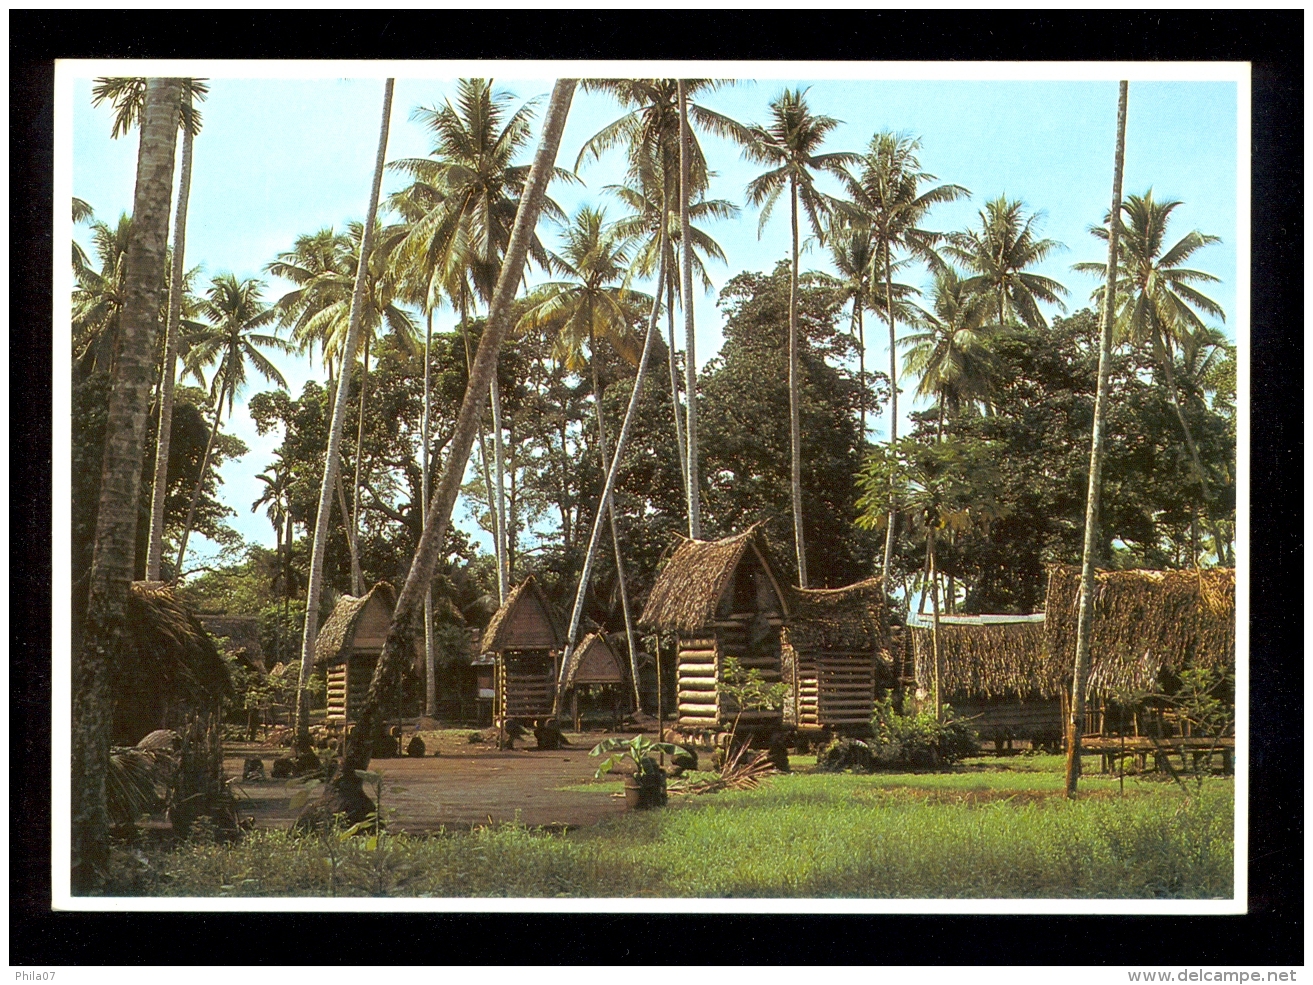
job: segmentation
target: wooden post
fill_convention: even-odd
[[[664,742],[663,686],[662,682],[660,652],[660,636],[653,636],[654,645],[653,649],[655,658],[657,687],[658,741]]]

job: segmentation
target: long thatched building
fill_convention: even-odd
[[[223,699],[232,694],[232,684],[227,665],[193,611],[165,583],[140,581],[132,583],[125,613],[125,658],[112,668],[114,701],[112,742],[117,745],[131,745],[158,728],[179,729],[195,716],[217,716]]]
[[[534,577],[530,576],[511,591],[484,631],[480,651],[494,658],[493,677],[493,720],[499,729],[514,721],[530,721],[549,717],[553,714],[557,676],[565,634],[554,608]]]
[[[782,725],[782,709],[740,708],[726,684],[727,661],[734,657],[745,673],[756,669],[767,686],[783,680],[781,629],[792,607],[759,528],[755,525],[742,534],[715,541],[686,540],[677,547],[655,581],[639,623],[647,629],[677,634],[677,728],[686,733],[714,732],[737,725],[740,730],[767,731]]]
[[[839,589],[793,589],[793,610],[783,633],[783,678],[789,687],[783,722],[802,731],[866,729],[870,723],[877,691],[897,686],[897,675],[890,651],[889,612],[881,578],[874,578]]]

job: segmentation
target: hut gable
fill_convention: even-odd
[[[787,617],[789,609],[786,593],[770,559],[769,551],[758,526],[754,525],[742,534],[716,541],[686,540],[676,549],[656,580],[640,620],[644,627],[691,636],[703,632],[709,623],[718,616],[747,612],[773,612]]]
[[[785,631],[787,640],[796,650],[876,653],[889,651],[888,614],[882,579],[872,578],[852,585],[836,589],[793,589],[793,613]]]
[[[565,686],[567,690],[577,685],[612,683],[623,683],[626,679],[621,660],[601,633],[593,633],[584,639],[573,652],[566,673]]]
[[[359,597],[344,595],[338,601],[331,615],[321,628],[316,640],[315,665],[321,667],[341,663],[347,659],[355,647],[381,649],[384,643],[396,602],[396,592],[388,582],[379,582],[366,595]]]
[[[1200,570],[1159,571],[1137,570],[1100,572],[1096,575],[1091,661],[1090,690],[1096,694],[1131,693],[1156,689],[1162,672],[1178,673],[1187,667],[1204,667],[1222,671],[1235,670],[1235,573],[1233,568]],[[1080,568],[1063,566],[1051,568],[1046,607],[1045,635],[1049,655],[1070,676],[1075,657]]]
[[[564,644],[565,638],[553,607],[534,577],[530,576],[512,590],[485,629],[482,639],[482,653],[495,652],[560,649]]]

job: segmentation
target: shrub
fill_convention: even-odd
[[[877,760],[883,765],[922,766],[956,762],[978,752],[978,736],[968,721],[957,717],[948,705],[944,706],[943,721],[937,720],[931,712],[924,710],[905,715],[895,707],[892,697],[888,693],[876,702],[872,722],[872,737],[871,746]]]

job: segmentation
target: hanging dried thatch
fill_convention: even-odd
[[[1188,666],[1228,671],[1235,668],[1235,569],[1219,568],[1197,571],[1156,571],[1140,570],[1101,572],[1096,575],[1091,661],[1090,691],[1097,694],[1125,694],[1156,689],[1161,672],[1177,673]],[[1075,659],[1080,570],[1074,567],[1051,568],[1047,599],[1045,630],[1048,652],[1068,678]]]
[[[114,737],[118,744],[132,744],[152,730],[180,724],[190,712],[209,709],[234,692],[228,667],[192,610],[164,582],[133,582],[125,612],[125,658],[113,667],[114,713]]]
[[[388,582],[379,582],[364,595],[359,597],[344,595],[340,597],[329,618],[320,629],[316,639],[315,654],[315,667],[321,667],[338,663],[348,658],[359,622],[371,600],[377,597],[390,613],[396,607],[396,591]]]
[[[517,649],[538,649],[557,650],[564,646],[565,634],[555,609],[532,574],[513,589],[489,622],[482,636],[481,651],[486,653]]]
[[[843,651],[880,653],[887,658],[889,647],[889,614],[882,579],[875,577],[838,589],[792,589],[793,611],[785,632],[787,641],[798,651]]]
[[[1054,698],[1070,687],[1071,666],[1049,658],[1046,648],[1044,623],[1035,621],[1008,621],[986,622],[943,618],[940,625],[941,685],[946,701],[973,701],[1009,698],[1024,700]],[[919,625],[908,627],[913,643],[915,675],[918,684],[927,689],[933,686],[934,670],[931,628]]]
[[[776,586],[782,608],[787,605],[764,538],[757,524],[740,534],[716,541],[684,540],[676,549],[654,583],[640,621],[642,627],[665,632],[672,630],[690,637],[702,631],[715,614],[718,606],[746,552],[751,551],[756,555]]]

